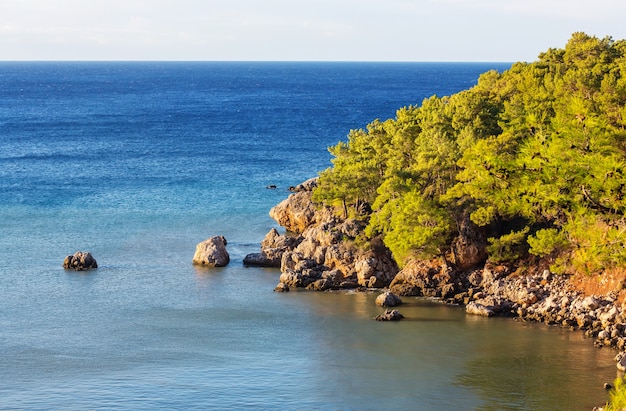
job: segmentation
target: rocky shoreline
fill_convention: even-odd
[[[626,315],[616,292],[586,295],[574,286],[570,276],[553,274],[549,270],[523,271],[506,266],[481,262],[480,248],[468,239],[471,233],[455,243],[455,263],[413,260],[400,270],[389,251],[379,239],[370,240],[369,244],[355,246],[354,242],[365,226],[357,220],[340,218],[328,208],[315,205],[310,199],[317,180],[311,179],[295,187],[292,195],[270,210],[270,216],[288,231],[283,235],[273,228],[266,236],[261,245],[261,252],[248,255],[243,262],[247,265],[281,267],[280,281],[274,291],[287,291],[291,288],[302,288],[319,291],[343,289],[378,289],[400,296],[420,296],[437,298],[447,303],[464,306],[468,314],[487,316],[500,316],[515,317],[523,321],[534,321],[581,330],[599,346],[610,346],[622,351],[626,349]],[[626,368],[626,356],[618,356],[618,368]]]

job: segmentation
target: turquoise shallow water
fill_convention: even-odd
[[[345,137],[350,128],[364,127],[371,119],[393,117],[395,109],[434,94],[448,94],[472,85],[479,73],[504,64],[157,63],[1,63],[0,72],[0,409],[335,409],[566,410],[587,409],[606,401],[602,384],[616,377],[611,350],[598,350],[579,333],[503,319],[468,318],[462,310],[412,298],[402,310],[407,320],[392,324],[376,322],[375,294],[294,292],[274,294],[278,270],[242,267],[243,256],[258,251],[260,239],[275,225],[267,210],[288,195],[287,189],[328,166],[326,147]],[[196,243],[217,234],[226,236],[232,260],[227,268],[207,270],[190,265]],[[65,272],[61,267],[64,256],[78,250],[92,251],[101,267],[89,273]]]

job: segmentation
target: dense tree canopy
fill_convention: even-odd
[[[517,63],[503,73],[492,71],[483,74],[474,87],[451,96],[427,98],[419,107],[400,108],[395,119],[373,122],[364,130],[351,130],[347,140],[331,148],[333,166],[320,174],[320,183],[314,194],[316,201],[340,205],[343,213],[367,219],[369,236],[380,235],[400,263],[411,257],[429,257],[448,253],[460,227],[461,219],[467,217],[487,235],[489,260],[506,261],[528,256],[549,257],[554,261],[554,269],[593,272],[626,263],[626,100],[626,42],[574,33],[564,49],[549,49],[533,63]]]

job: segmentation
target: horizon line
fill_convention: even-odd
[[[520,61],[495,61],[486,60],[482,61],[478,60],[463,61],[459,60],[424,60],[420,61],[416,60],[181,60],[172,60],[168,59],[160,60],[139,59],[135,60],[127,59],[49,59],[0,59],[0,63],[268,63],[272,64],[279,63],[337,63],[341,64],[350,63],[362,63],[373,64],[377,63],[388,64],[457,64],[482,64],[486,63],[493,64],[513,64]]]

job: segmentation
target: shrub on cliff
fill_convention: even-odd
[[[399,109],[395,119],[373,122],[364,130],[351,130],[347,141],[330,148],[333,166],[321,173],[318,187],[314,193],[314,200],[341,206],[345,214],[359,215],[364,203],[371,206],[371,213],[361,217],[368,221],[367,234],[382,236],[398,262],[413,256],[428,257],[447,254],[467,216],[488,238],[488,257],[494,261],[505,261],[533,255],[553,258],[556,270],[572,269],[590,272],[626,264],[626,202],[626,41],[592,37],[582,33],[574,33],[564,49],[549,49],[534,63],[517,63],[503,73],[492,71],[483,74],[474,87],[451,96],[427,98],[419,107],[412,106]]]
[[[609,397],[610,399],[608,403],[601,409],[604,411],[618,411],[626,409],[626,385],[623,378],[617,378],[614,382],[614,387],[610,393]]]

